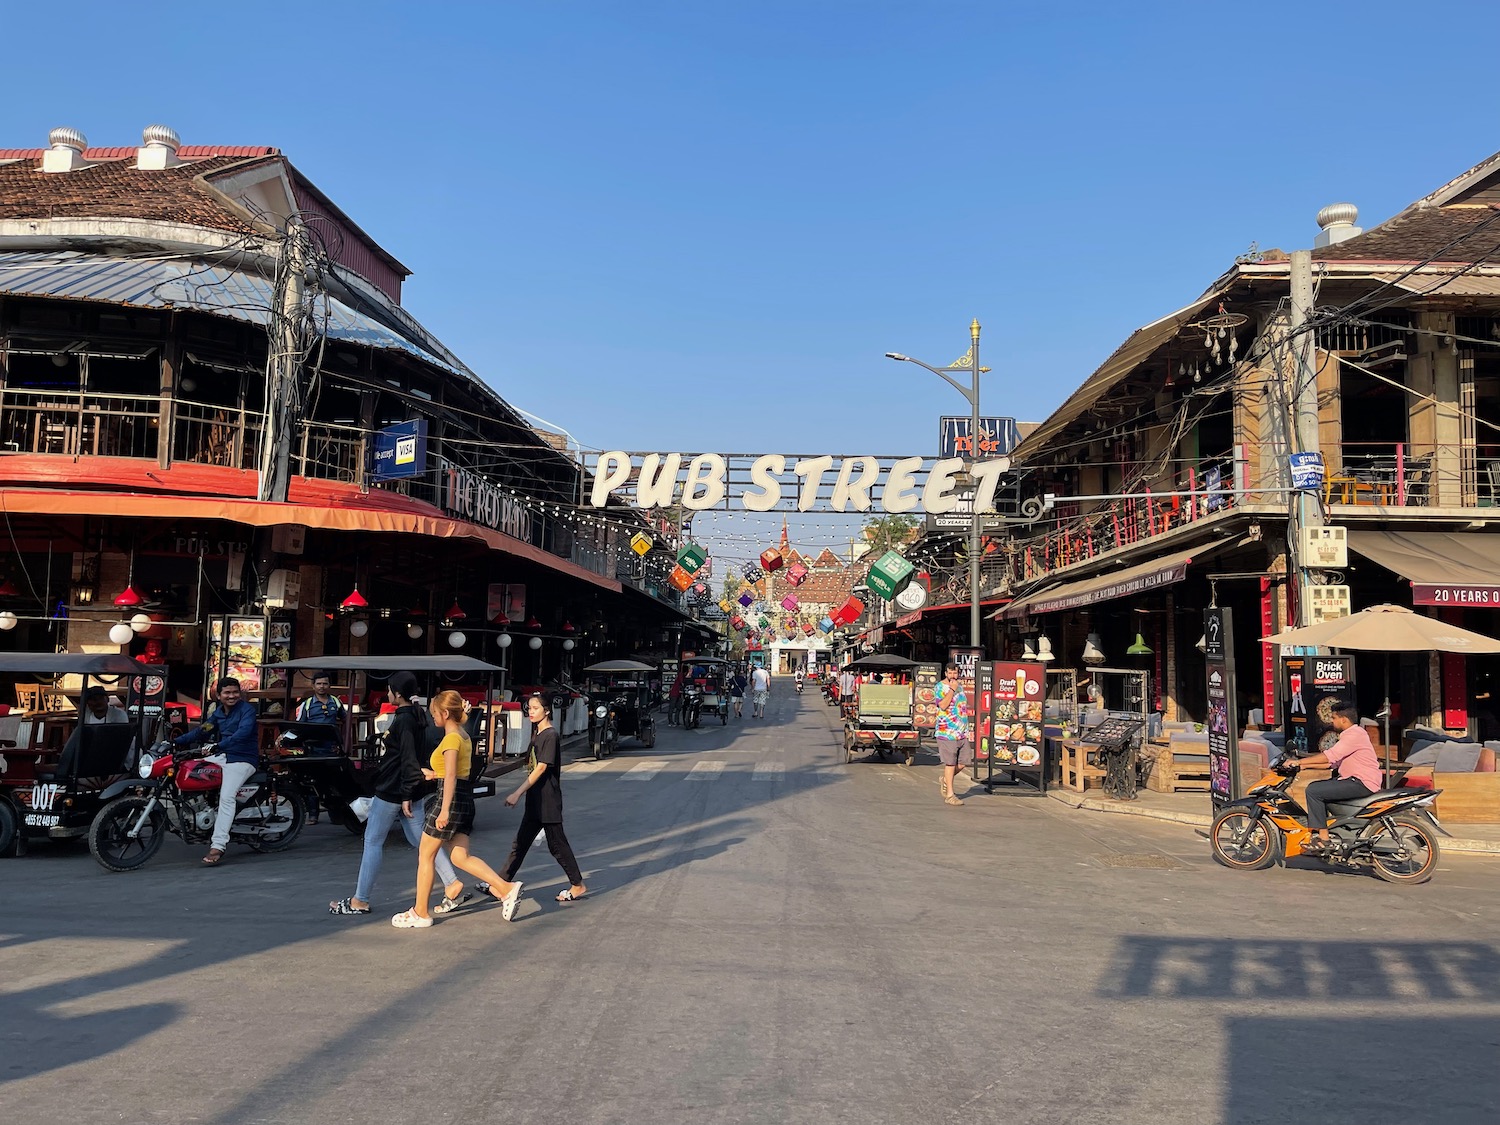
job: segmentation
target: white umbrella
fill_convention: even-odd
[[[1415,612],[1409,608],[1383,603],[1350,615],[1310,626],[1288,630],[1262,639],[1263,643],[1309,647],[1320,646],[1358,651],[1395,652],[1447,652],[1467,654],[1500,653],[1500,641]],[[1385,672],[1384,734],[1387,772],[1390,766],[1389,714],[1389,661],[1387,657]]]

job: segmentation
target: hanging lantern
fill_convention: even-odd
[[[825,633],[831,632],[836,628],[836,624],[831,617],[825,615],[818,623],[818,629]]]
[[[794,613],[798,610],[800,603],[794,594],[788,594],[780,602],[781,606],[789,613]]]
[[[706,598],[709,592],[708,587],[703,583],[699,582],[694,584],[692,588],[692,593],[700,598]]]
[[[891,600],[909,585],[915,573],[914,565],[894,550],[889,550],[874,563],[868,574],[867,581],[870,588],[886,600]]]
[[[754,604],[754,596],[748,591],[741,593],[737,600],[739,605],[747,609]]]
[[[743,568],[742,573],[745,581],[752,585],[762,580],[765,576],[765,572],[753,563],[748,563]]]
[[[758,618],[757,624],[762,629],[767,629],[770,625],[770,620],[764,616]]]
[[[810,636],[816,631],[814,625],[810,622],[808,622],[803,624],[803,631],[805,635]]]
[[[368,608],[368,602],[360,593],[356,585],[349,595],[340,603],[340,610],[347,612]],[[139,600],[137,595],[137,601],[130,604],[138,604]],[[133,594],[132,589],[125,592]],[[116,604],[121,604],[117,597]]]
[[[718,604],[719,608],[726,614],[730,614],[732,611],[732,603],[727,598],[721,600]]]
[[[808,568],[800,563],[796,563],[786,569],[784,580],[793,587],[799,587],[808,577]]]
[[[760,555],[760,566],[765,572],[770,573],[782,568],[784,561],[780,551],[775,548],[769,548]]]
[[[685,570],[680,566],[674,566],[669,578],[669,584],[682,593],[686,591],[693,585],[693,577],[691,573]]]
[[[737,630],[743,630],[746,625],[745,619],[739,615],[736,614],[730,617],[730,625]]]
[[[632,549],[638,556],[643,556],[651,550],[654,544],[652,537],[643,532],[638,532],[631,537],[629,542]]]
[[[697,545],[689,543],[683,546],[678,552],[676,558],[677,565],[691,574],[695,574],[703,566],[707,559],[707,552]]]

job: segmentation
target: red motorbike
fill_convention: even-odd
[[[223,773],[220,764],[202,759],[215,751],[212,746],[179,750],[166,743],[156,746],[157,753],[142,753],[137,770],[139,777],[121,779],[107,789],[88,833],[90,850],[97,862],[110,871],[131,871],[144,865],[159,849],[169,831],[191,845],[210,842],[218,810]],[[236,792],[237,809],[229,838],[261,853],[285,849],[298,837],[306,821],[305,807],[296,786],[279,768],[259,768]]]

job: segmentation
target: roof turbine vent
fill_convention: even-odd
[[[142,146],[138,151],[137,170],[161,170],[179,165],[180,161],[177,154],[180,146],[180,139],[176,131],[165,125],[154,124],[146,126],[142,135]]]
[[[1350,203],[1334,203],[1323,208],[1318,212],[1316,220],[1320,228],[1320,234],[1314,239],[1314,248],[1320,248],[1330,246],[1352,238],[1362,233],[1362,229],[1355,225],[1358,218],[1358,208]]]
[[[68,172],[85,166],[82,154],[87,147],[87,141],[82,131],[69,127],[56,127],[49,132],[49,148],[43,155],[42,171],[48,173]]]

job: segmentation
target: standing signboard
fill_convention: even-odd
[[[1044,711],[1046,664],[999,661],[989,665],[992,686],[989,695],[990,752],[986,785],[993,787],[995,770],[1007,771],[1016,780],[1022,775],[1041,791],[1045,792]]]
[[[977,778],[978,763],[989,759],[992,743],[991,702],[994,681],[992,664],[981,661],[976,668],[976,694],[971,698],[974,709],[974,729],[972,734],[976,765],[975,774]]]
[[[979,778],[977,753],[979,749],[975,707],[978,697],[978,670],[984,652],[981,647],[949,647],[948,663],[957,667],[959,679],[959,683],[969,701],[970,721],[974,728],[970,733],[973,738],[976,757],[971,772],[975,779]]]
[[[1286,691],[1285,724],[1286,752],[1299,756],[1325,751],[1335,743],[1339,733],[1332,727],[1332,703],[1335,699],[1352,697],[1353,679],[1353,662],[1351,657],[1335,656],[1296,655],[1283,658],[1284,680]]]
[[[1208,735],[1211,801],[1215,810],[1241,796],[1243,788],[1238,759],[1238,718],[1236,712],[1236,695],[1232,614],[1227,608],[1214,606],[1205,611],[1205,647],[1208,711]]]
[[[936,687],[942,676],[942,665],[935,662],[926,662],[918,665],[914,678],[916,695],[915,712],[915,722],[919,733],[925,737],[931,737],[935,729],[937,713],[936,700]]]

